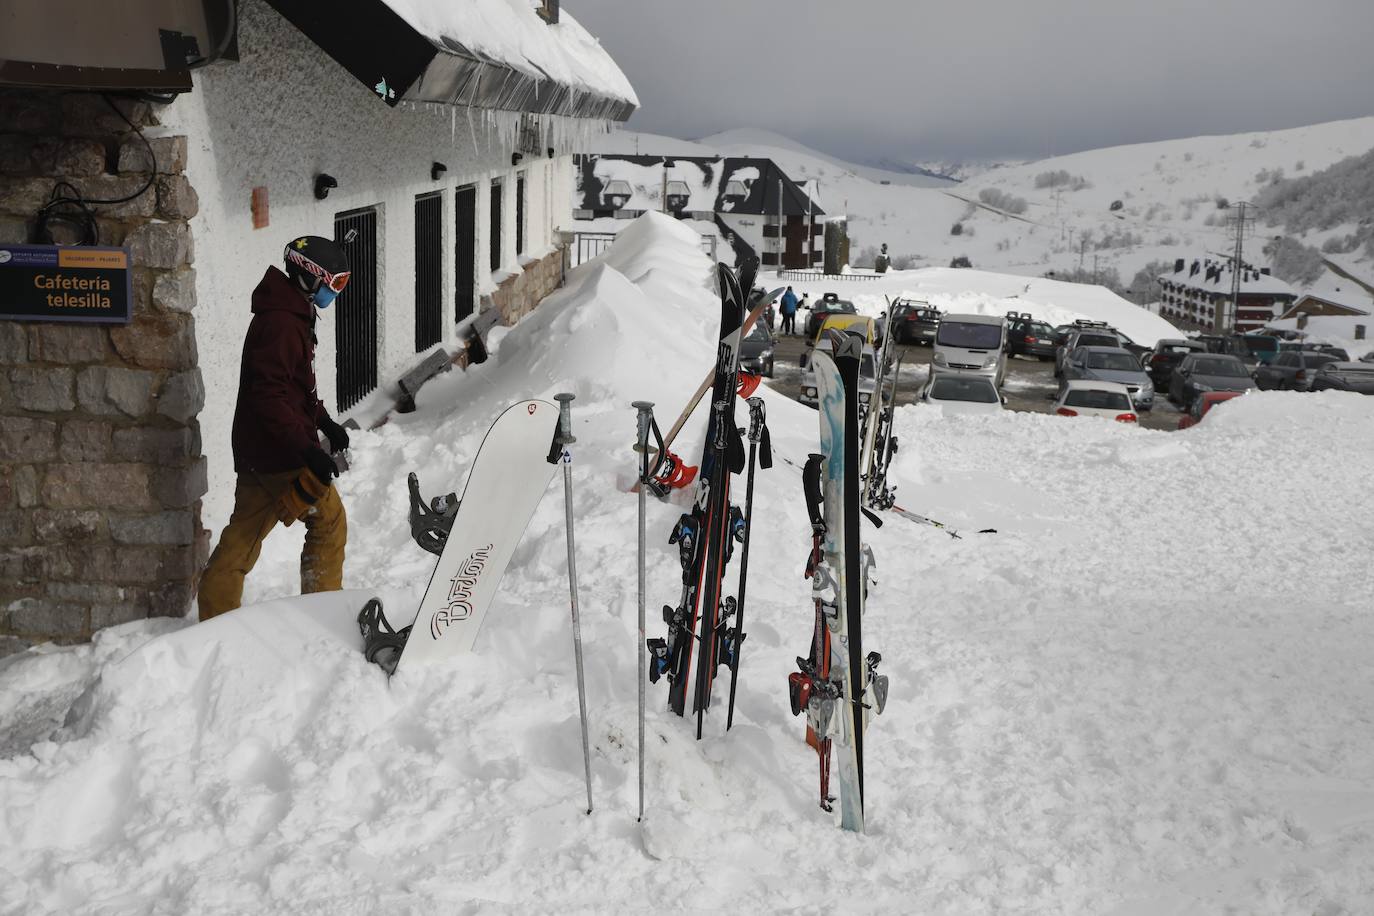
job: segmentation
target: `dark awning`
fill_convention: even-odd
[[[344,3],[315,0],[268,0],[271,6],[391,107],[402,101],[452,104],[478,108],[624,121],[635,109],[634,102],[559,82],[541,71],[533,74],[470,49],[449,36],[435,41],[417,31],[382,0],[354,0]],[[537,64],[526,63],[538,71]]]

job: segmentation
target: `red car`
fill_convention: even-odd
[[[1220,403],[1240,396],[1246,392],[1222,391],[1204,393],[1194,401],[1192,409],[1181,418],[1177,428],[1180,430],[1189,428],[1199,423],[1209,410]]]

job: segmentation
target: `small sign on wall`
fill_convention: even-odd
[[[123,248],[20,245],[0,245],[0,319],[126,324],[130,321],[132,299],[128,252]]]

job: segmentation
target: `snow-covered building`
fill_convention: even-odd
[[[631,220],[650,210],[664,211],[681,219],[714,225],[717,235],[729,243],[737,257],[758,256],[763,267],[809,268],[822,262],[823,210],[773,160],[751,157],[682,156],[590,153],[577,157],[577,181],[573,215],[577,220]]]
[[[1157,277],[1161,288],[1160,313],[1163,317],[1213,329],[1246,332],[1257,330],[1286,310],[1299,293],[1289,284],[1271,275],[1268,269],[1242,264],[1239,291],[1233,311],[1234,278],[1232,260],[1196,259],[1189,264],[1183,259],[1177,259],[1173,271]]]
[[[1330,297],[1307,293],[1298,298],[1288,310],[1274,320],[1267,323],[1268,328],[1297,337],[1336,341],[1362,341],[1367,339],[1372,316],[1369,310],[1336,301]]]
[[[0,321],[0,374],[6,383],[0,422],[0,636],[82,638],[100,626],[154,613],[183,614],[214,530],[227,519],[233,488],[230,428],[252,289],[292,238],[309,234],[335,237],[349,252],[353,281],[317,325],[316,373],[320,398],[341,419],[374,420],[395,403],[398,379],[418,365],[461,360],[469,338],[494,324],[515,322],[562,282],[562,235],[574,186],[572,155],[635,110],[635,91],[601,45],[554,1],[516,0],[363,0],[347,4],[246,0],[236,4],[142,0],[116,5],[60,0],[46,15],[11,18],[0,44],[0,246],[49,241],[106,245],[128,285],[128,312],[103,324]],[[14,371],[23,374],[19,397],[9,398]]]

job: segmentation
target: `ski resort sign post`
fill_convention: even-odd
[[[130,322],[132,299],[128,252],[121,248],[18,245],[0,245],[0,319],[119,324]]]

